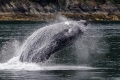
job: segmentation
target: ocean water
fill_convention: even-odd
[[[119,70],[120,64],[119,65],[120,57],[120,26],[120,22],[107,22],[103,21],[99,22],[90,22],[85,28],[85,30],[82,36],[75,41],[73,45],[66,48],[62,50],[51,56],[49,60],[44,63],[34,64],[36,63],[23,63],[19,62],[19,58],[18,58],[20,47],[24,42],[32,33],[40,28],[50,24],[54,24],[55,23],[48,22],[44,22],[24,21],[1,21],[0,24],[0,79],[3,80],[120,80],[120,74]]]

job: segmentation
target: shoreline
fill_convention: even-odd
[[[9,13],[2,15],[4,14],[0,14],[0,21],[49,21],[54,20],[58,17],[57,16],[61,15],[64,16],[69,19],[77,20],[81,20],[84,19],[82,20],[95,21],[120,21],[120,13],[109,14],[105,12],[106,13],[101,12],[93,13],[78,13],[64,12],[60,12],[56,13],[49,13],[35,14],[16,14],[18,15]]]
[[[94,0],[73,0],[64,0],[66,1],[60,0],[39,0],[22,0],[18,1],[14,0],[9,0],[11,1],[1,1],[0,10],[0,20],[5,21],[38,21],[47,21],[56,20],[60,15],[63,16],[67,17],[68,19],[77,20],[81,20],[81,19],[89,21],[120,21],[120,3],[115,1],[113,0],[107,0],[100,2],[102,1]],[[114,3],[116,2],[116,4]]]
[[[52,1],[46,0],[35,1],[29,0],[22,0],[18,1],[14,0],[9,0],[11,1],[1,1],[0,10],[0,20],[5,21],[24,21],[47,21],[56,20],[60,15],[62,16],[66,16],[66,18],[74,20],[81,20],[81,19],[89,21],[120,21],[120,4],[119,2],[115,4],[115,3],[109,0],[105,1],[107,0],[100,2],[102,1],[90,0],[85,1],[83,0],[78,0],[72,1],[74,0],[69,0],[63,1],[59,0],[59,2],[56,2],[56,0],[50,0]]]
[[[14,22],[12,21],[19,22],[29,22],[27,21],[32,22],[44,22],[55,21],[53,20],[0,20],[0,22]],[[92,20],[88,21],[87,19],[88,22],[120,22],[120,20],[108,20],[110,21],[106,20],[96,20],[98,21]],[[82,20],[84,19],[79,19]],[[78,21],[80,20],[75,20]]]

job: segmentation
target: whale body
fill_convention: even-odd
[[[51,55],[67,46],[72,44],[75,38],[76,38],[80,35],[82,35],[83,31],[82,32],[81,27],[84,27],[86,23],[86,21],[82,21],[84,20],[80,21],[70,21],[62,22],[51,25],[44,27],[43,27],[36,31],[29,37],[28,38],[22,46],[20,54],[21,54],[19,60],[22,62],[34,62],[36,63],[41,62],[45,62]]]

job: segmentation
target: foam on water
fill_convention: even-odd
[[[19,61],[19,57],[13,57],[13,58],[9,60],[9,61],[5,63],[1,63],[0,66],[0,70],[18,70],[16,71],[23,70],[31,71],[44,70],[88,70],[97,69],[95,68],[86,66],[82,66],[78,65],[76,66],[72,65],[74,66],[68,65],[64,65],[50,66],[41,66],[37,64],[33,63],[23,63]]]
[[[13,58],[9,60],[9,61],[5,63],[1,63],[0,66],[0,70],[31,70],[29,71],[34,70],[45,70],[37,64],[33,63],[23,63],[19,61],[19,57],[13,57]]]
[[[44,70],[89,70],[98,69],[96,68],[86,66],[78,65],[77,66],[71,65],[60,65],[56,66],[46,66],[48,67],[44,66]]]

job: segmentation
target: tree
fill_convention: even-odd
[[[100,3],[103,4],[107,1],[105,0],[95,0],[95,1]]]
[[[120,4],[120,0],[114,0],[115,4]]]

